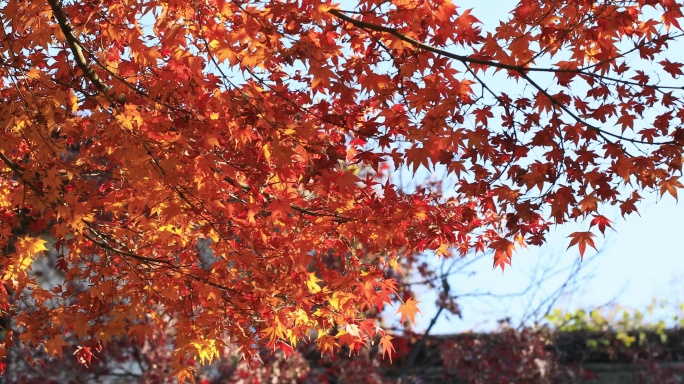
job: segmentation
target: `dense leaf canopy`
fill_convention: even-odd
[[[184,374],[181,356],[192,355],[206,362],[218,357],[222,344],[232,342],[248,357],[260,348],[285,349],[311,337],[323,353],[346,346],[354,351],[376,336],[387,352],[392,338],[376,326],[377,310],[398,297],[402,320],[412,320],[418,310],[412,298],[397,296],[392,275],[404,256],[430,251],[445,256],[493,250],[495,267],[509,265],[516,245],[541,244],[550,226],[576,220],[586,227],[568,241],[582,252],[611,224],[604,211],[611,204],[625,215],[636,211],[644,189],[677,196],[684,143],[681,52],[669,48],[681,43],[682,4],[674,0],[597,1],[522,0],[500,25],[482,25],[474,15],[487,10],[465,10],[447,0],[408,0],[343,2],[210,0],[172,1],[131,0],[29,1],[10,0],[2,3],[0,49],[0,233],[3,315],[14,323],[14,332],[3,339],[5,348],[19,342],[60,355],[64,336],[76,337],[85,346],[124,335],[143,338],[164,324],[173,324],[179,374]],[[451,177],[452,183],[427,183],[408,193],[398,187],[398,175],[424,175],[426,170]],[[47,280],[37,264],[48,256],[55,277]]]

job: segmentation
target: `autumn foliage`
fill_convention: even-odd
[[[597,1],[522,0],[498,26],[481,24],[473,11],[442,0],[409,0],[344,2],[208,0],[176,1],[93,0],[89,1],[12,1],[2,2],[0,48],[0,272],[3,276],[0,303],[5,331],[0,356],[15,345],[61,355],[67,338],[81,347],[75,358],[88,364],[91,352],[121,337],[144,341],[156,330],[173,327],[174,375],[190,374],[189,357],[205,363],[220,357],[227,343],[237,346],[242,357],[255,359],[261,349],[290,351],[300,342],[314,342],[320,352],[329,353],[344,347],[354,352],[376,340],[388,356],[392,338],[375,320],[385,305],[397,300],[401,321],[412,321],[418,310],[410,292],[398,293],[395,279],[412,267],[402,257],[429,251],[445,256],[492,250],[494,267],[505,268],[518,246],[542,244],[550,226],[575,220],[586,228],[568,241],[584,255],[594,237],[611,226],[604,209],[615,205],[624,216],[635,212],[645,190],[677,197],[684,142],[681,51],[671,50],[681,39],[682,4],[674,0]],[[425,176],[425,170],[450,176],[456,182],[419,185],[413,192],[400,189],[397,175]]]

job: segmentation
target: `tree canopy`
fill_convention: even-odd
[[[403,322],[415,319],[416,299],[397,290],[395,280],[414,255],[429,251],[445,257],[492,250],[494,267],[508,266],[517,246],[542,244],[551,226],[573,221],[582,223],[587,231],[573,233],[568,243],[583,254],[595,235],[611,226],[605,207],[616,206],[624,216],[635,212],[645,190],[677,197],[684,142],[681,53],[668,48],[681,43],[682,4],[674,0],[597,1],[522,0],[499,25],[484,25],[474,16],[479,10],[463,9],[448,0],[364,0],[360,2],[204,0],[178,1],[90,0],[9,1],[2,4],[0,47],[0,235],[1,311],[13,329],[4,337],[0,353],[18,343],[61,356],[66,334],[80,341],[79,360],[89,361],[92,346],[118,337],[145,338],[154,330],[173,325],[178,374],[184,375],[186,355],[207,362],[219,357],[222,344],[234,343],[248,359],[261,348],[290,350],[300,341],[311,339],[324,354],[345,346],[353,352],[377,337],[384,352],[390,353],[392,337],[377,326],[376,315],[394,299]],[[420,175],[425,170],[448,175],[454,183],[425,182],[413,191],[399,189],[400,174]],[[50,251],[54,256],[42,270],[36,266]],[[46,280],[46,269],[57,275]]]

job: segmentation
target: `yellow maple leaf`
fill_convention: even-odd
[[[16,246],[16,253],[19,260],[18,267],[19,271],[23,271],[29,268],[39,253],[48,249],[45,245],[47,241],[41,238],[35,238],[28,236],[26,236],[19,240]]]
[[[198,358],[202,364],[210,363],[216,359],[220,357],[220,353],[219,348],[224,346],[221,340],[212,339],[210,340],[197,340],[190,343],[190,345],[196,349]]]
[[[401,313],[401,322],[404,323],[409,319],[415,325],[415,315],[422,312],[417,307],[418,302],[410,298],[404,303],[402,303],[397,311],[397,314]]]
[[[323,281],[316,277],[314,273],[309,273],[309,279],[307,282],[307,286],[310,292],[315,293],[317,293],[321,291],[321,287],[317,284],[318,282]]]

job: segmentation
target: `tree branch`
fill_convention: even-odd
[[[529,72],[564,73],[570,73],[598,78],[606,80],[618,82],[623,84],[640,86],[645,88],[666,89],[684,89],[684,86],[661,86],[650,84],[640,84],[636,82],[608,77],[603,76],[592,72],[588,72],[581,68],[573,69],[551,68],[529,67],[522,65],[507,64],[484,59],[474,58],[476,57],[455,54],[447,51],[419,41],[405,35],[394,28],[378,25],[358,20],[344,14],[344,12],[349,12],[336,9],[332,9],[327,12],[336,17],[352,24],[357,27],[374,31],[387,33],[417,48],[459,61],[465,64],[475,64],[507,70],[523,74]]]
[[[581,69],[539,68],[508,64],[456,54],[447,51],[419,41],[405,35],[394,28],[374,24],[355,19],[345,14],[341,10],[331,9],[329,13],[360,28],[374,31],[387,33],[417,48],[459,61],[465,64],[475,64],[507,70],[517,73],[524,79],[563,111],[569,115],[576,121],[596,132],[607,142],[613,144],[605,135],[611,136],[615,138],[637,144],[654,145],[684,145],[675,141],[661,142],[650,142],[633,138],[628,138],[603,130],[579,117],[542,88],[529,76],[529,72],[564,73],[571,73],[599,79],[618,82],[624,84],[656,89],[684,89],[684,87],[661,86],[649,84],[641,84],[636,82],[608,77]]]
[[[441,314],[445,308],[444,302],[442,303],[434,317],[431,319],[430,323],[420,340],[416,343],[411,352],[406,363],[403,368],[400,375],[400,383],[403,378],[407,376],[415,362],[419,354],[422,350],[426,342],[428,336],[431,330],[436,323]],[[450,286],[447,280],[446,276],[442,278],[442,289],[444,297],[448,297],[450,292]]]
[[[102,81],[94,70],[89,66],[81,48],[81,44],[74,35],[65,13],[62,7],[60,0],[47,0],[50,6],[64,36],[68,44],[78,66],[84,74],[97,89],[101,93],[106,97],[109,98],[108,94],[111,87],[102,82]]]
[[[332,217],[334,222],[342,223],[352,221],[348,218],[337,214],[331,214],[316,212],[300,206],[293,203],[288,204],[292,210],[311,216],[318,217]],[[224,180],[233,186],[240,189],[244,192],[250,192],[251,188],[249,184],[243,183],[236,180],[228,176],[224,176]],[[261,192],[270,202],[273,198],[269,193]]]

